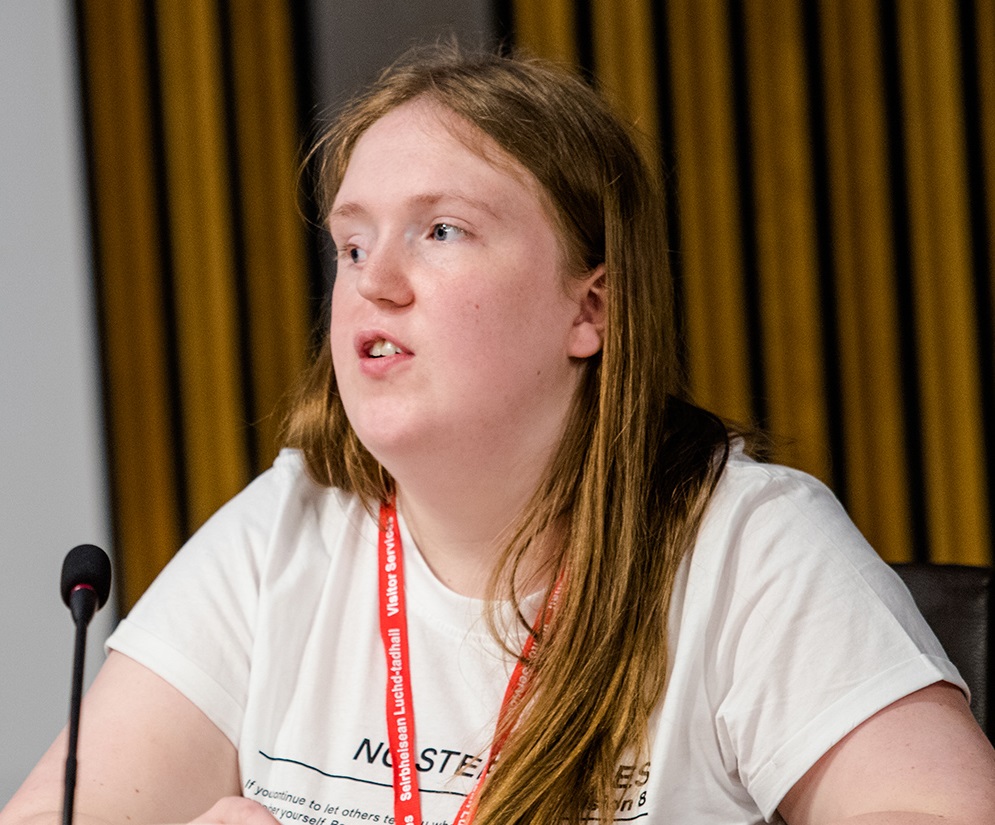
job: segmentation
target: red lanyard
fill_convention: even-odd
[[[395,507],[392,501],[381,505],[379,521],[379,563],[380,625],[387,666],[386,697],[386,720],[392,760],[395,822],[399,825],[418,825],[422,822],[414,751],[415,731],[404,588],[403,554]],[[497,730],[504,732],[493,741],[486,766],[473,788],[465,798],[452,825],[469,825],[473,818],[484,781],[506,740],[508,732],[505,722],[521,700],[529,681],[529,672],[524,665],[533,650],[536,634],[532,633],[527,638],[509,681],[499,714]],[[559,581],[547,605],[537,618],[535,630],[546,626],[550,620],[559,594]]]

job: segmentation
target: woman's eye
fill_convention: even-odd
[[[349,257],[353,263],[362,263],[366,258],[366,252],[358,247],[352,247],[347,250]]]
[[[433,226],[431,236],[433,240],[442,241],[449,241],[454,239],[463,234],[463,230],[450,224],[444,223],[438,223]]]

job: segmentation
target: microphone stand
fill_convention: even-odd
[[[88,625],[96,611],[98,598],[94,588],[88,584],[80,584],[75,587],[70,596],[70,609],[76,628],[68,736],[68,750],[65,768],[65,778],[62,825],[72,825],[77,767],[77,753],[81,705],[82,701],[87,632]]]

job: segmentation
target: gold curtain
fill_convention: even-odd
[[[291,0],[269,0],[247,3],[218,0],[79,1],[77,8],[89,152],[96,269],[100,306],[117,571],[122,610],[126,611],[187,536],[275,456],[281,402],[306,361],[312,315],[308,243],[295,195],[300,138]]]
[[[985,0],[584,0],[513,0],[514,40],[530,51],[582,68],[637,128],[644,149],[665,174],[687,372],[696,399],[725,416],[758,422],[776,437],[773,458],[804,468],[830,483],[885,559],[988,563],[992,560],[995,364],[995,5]],[[300,142],[298,8],[291,0],[77,0],[102,342],[118,581],[125,611],[188,535],[270,461],[276,451],[281,402],[306,360],[309,330],[316,311],[315,266],[295,197]]]
[[[721,414],[758,423],[774,436],[773,458],[807,470],[831,484],[884,559],[991,564],[995,400],[995,5],[985,0],[818,0],[590,0],[580,3],[514,0],[515,42],[530,52],[579,66],[643,135],[670,188],[672,240],[690,387],[697,400]]]

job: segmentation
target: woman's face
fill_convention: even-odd
[[[428,100],[415,100],[395,109],[371,126],[357,143],[332,208],[329,227],[338,252],[338,267],[332,300],[331,347],[337,382],[347,416],[365,447],[401,481],[406,463],[460,457],[469,462],[528,461],[544,460],[558,440],[586,357],[600,348],[600,335],[587,311],[592,280],[566,276],[557,232],[538,195],[538,184],[484,134]]]

